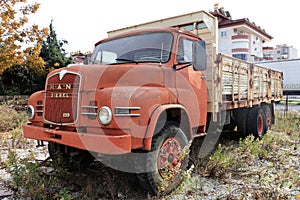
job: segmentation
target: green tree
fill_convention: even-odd
[[[67,65],[72,63],[72,58],[68,57],[63,45],[67,44],[69,43],[65,40],[58,40],[57,37],[56,33],[53,27],[53,22],[52,20],[49,26],[49,34],[47,37],[46,41],[43,41],[41,50],[40,55],[44,60],[46,63],[45,68],[46,66],[46,73],[50,72],[54,69],[56,69],[67,66]]]
[[[43,82],[44,75],[43,71],[37,70],[34,68],[30,66],[26,65],[15,65],[9,68],[8,68],[4,71],[0,77],[0,95],[29,95],[36,91],[44,89],[44,85],[40,83]]]
[[[21,65],[15,65],[11,67],[6,69],[0,77],[0,94],[5,95],[16,95],[25,94],[27,95],[40,90],[43,90],[45,86],[46,77],[48,73],[55,69],[67,66],[67,65],[72,63],[72,58],[68,57],[63,45],[68,43],[66,40],[58,40],[51,20],[49,28],[49,34],[46,40],[42,42],[42,46],[39,55],[45,62],[44,66],[40,68],[34,67],[34,63],[29,64],[29,63]]]

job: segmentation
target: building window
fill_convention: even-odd
[[[223,38],[227,37],[227,32],[225,31],[221,31],[221,38]]]
[[[202,29],[206,29],[207,27],[205,23],[199,23],[198,25],[197,23],[197,28],[198,30]]]
[[[206,29],[207,27],[205,23],[199,22],[201,23],[197,23],[195,28],[195,24],[194,23],[190,24],[188,24],[180,26],[180,30],[181,29],[188,31],[194,31],[196,27],[197,30]]]
[[[185,25],[180,27],[180,29],[183,29],[187,31],[193,31],[194,29],[194,24],[189,24],[191,25]]]
[[[248,59],[248,54],[233,54],[232,57],[242,60],[243,60],[247,61]]]

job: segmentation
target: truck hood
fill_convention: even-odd
[[[132,64],[110,65],[77,65],[65,68],[63,68],[53,71],[49,76],[56,73],[60,73],[64,74],[70,72],[79,74],[81,77],[81,90],[86,91],[94,91],[97,89],[101,89],[113,87],[132,86],[140,87],[141,86],[150,86],[148,87],[163,86],[163,75],[161,67],[156,64],[142,64]]]

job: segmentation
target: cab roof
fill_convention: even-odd
[[[188,31],[182,30],[178,28],[175,28],[170,27],[166,28],[155,28],[139,29],[132,31],[130,31],[123,33],[110,37],[106,38],[95,43],[95,47],[96,46],[101,43],[107,41],[119,38],[122,38],[128,36],[141,34],[155,32],[167,32],[175,34],[183,34],[187,35],[200,39],[198,36]]]

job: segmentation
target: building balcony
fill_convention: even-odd
[[[249,40],[249,35],[243,34],[241,35],[234,35],[232,36],[232,40]]]
[[[268,60],[269,61],[274,60],[274,57],[272,56],[265,56],[264,54],[263,58],[264,60]]]
[[[274,48],[272,47],[263,47],[263,51],[274,51]]]
[[[232,53],[249,53],[249,49],[247,48],[234,48],[236,49],[232,49]]]

